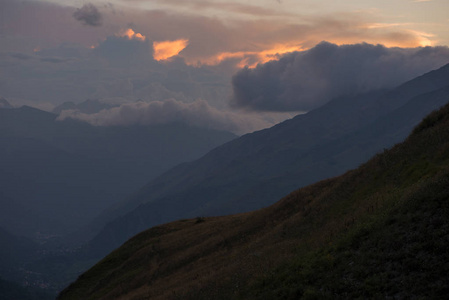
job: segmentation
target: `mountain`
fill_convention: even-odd
[[[186,219],[155,227],[138,234],[82,275],[59,295],[59,300],[78,299],[324,299],[384,298],[417,299],[425,298],[442,299],[446,297],[449,286],[449,254],[447,250],[449,242],[449,104],[424,119],[404,142],[380,153],[358,168],[338,177],[325,180],[292,192],[273,205],[253,212],[221,217]]]
[[[0,98],[0,109],[14,108],[11,105],[5,98],[1,97]]]
[[[72,102],[65,102],[60,105],[55,107],[52,111],[54,113],[59,114],[64,110],[77,110],[82,113],[90,114],[97,113],[104,109],[109,109],[115,106],[110,104],[104,103],[99,100],[95,99],[89,99],[80,103],[76,104]]]
[[[9,278],[16,280],[20,280],[21,278],[20,269],[24,268],[26,264],[34,259],[38,256],[38,245],[34,242],[26,238],[15,236],[2,228],[0,228],[0,277]]]
[[[338,175],[351,168],[355,168],[374,154],[403,140],[425,115],[448,102],[449,88],[449,64],[403,84],[395,89],[356,96],[336,99],[317,109],[279,124],[271,128],[245,135],[228,143],[214,149],[198,160],[180,165],[151,181],[133,195],[102,215],[96,222],[106,224],[103,230],[91,241],[89,246],[92,252],[100,256],[110,251],[138,232],[150,227],[177,219],[238,213],[261,208],[271,204],[290,191],[323,179]]]
[[[66,234],[80,228],[91,220],[104,209],[136,190],[152,178],[173,166],[182,162],[196,159],[214,147],[236,137],[231,133],[192,127],[181,124],[169,124],[153,126],[107,127],[96,127],[76,120],[56,121],[57,115],[25,106],[20,108],[0,109],[0,179],[2,183],[0,190],[0,226],[15,234],[47,239],[55,235]]]
[[[45,292],[37,288],[29,287],[23,287],[18,284],[4,280],[0,277],[0,300],[49,300],[54,299],[53,295],[45,293]]]
[[[35,279],[40,276],[29,270],[30,263],[39,258],[42,254],[43,248],[33,241],[24,237],[15,236],[2,228],[0,228],[0,299],[8,300],[17,299],[24,300],[51,299],[55,299],[55,291],[43,291],[42,286],[43,282]]]

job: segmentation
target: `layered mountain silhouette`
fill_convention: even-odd
[[[36,287],[24,287],[16,283],[9,281],[5,280],[0,277],[0,300],[9,300],[13,299],[28,300],[49,300],[54,299],[54,296]]]
[[[20,108],[0,109],[0,180],[2,184],[0,190],[0,225],[12,233],[34,237],[38,235],[43,238],[69,233],[86,224],[104,209],[139,188],[152,178],[177,164],[197,158],[218,145],[235,138],[232,133],[191,127],[181,124],[169,124],[152,126],[106,127],[97,127],[78,121],[71,120],[57,121],[57,115],[30,107],[24,106]]]
[[[19,269],[24,267],[27,263],[38,257],[38,252],[39,246],[34,242],[26,238],[13,235],[2,228],[0,228],[0,277],[12,279],[16,280],[20,280],[23,274],[19,274]]]
[[[449,64],[395,88],[351,97],[338,98],[319,108],[265,130],[242,136],[214,149],[196,161],[181,164],[148,182],[150,178],[172,165],[201,155],[190,150],[204,145],[204,152],[234,137],[230,134],[172,124],[148,127],[96,127],[74,120],[55,122],[56,115],[27,107],[0,110],[0,180],[5,183],[0,192],[2,227],[16,234],[36,235],[36,228],[48,242],[52,229],[57,228],[55,234],[68,233],[70,228],[79,228],[108,204],[116,203],[77,234],[68,236],[68,240],[79,241],[95,235],[91,241],[76,251],[50,253],[27,265],[26,271],[36,275],[54,291],[60,290],[99,259],[137,233],[154,226],[175,220],[179,222],[153,228],[149,236],[169,241],[170,246],[156,246],[148,256],[157,275],[142,275],[148,282],[159,281],[161,277],[173,278],[171,272],[217,250],[213,236],[220,240],[220,251],[226,251],[253,235],[267,240],[257,233],[260,226],[278,228],[271,234],[283,236],[290,224],[278,219],[277,213],[258,214],[256,223],[237,216],[210,219],[205,217],[245,212],[269,206],[293,190],[357,167],[375,154],[403,140],[425,115],[449,101]],[[172,298],[196,297],[210,299],[211,290],[231,291],[233,274],[227,277],[228,287],[216,287],[214,271],[206,271],[211,277],[204,297],[196,290],[174,281]],[[116,270],[108,269],[109,275],[97,282],[98,294],[89,297],[95,298],[106,290],[112,291],[111,298],[128,293],[132,289],[124,286],[121,293],[102,284],[115,281]],[[315,185],[310,195],[322,199],[341,190],[326,185],[331,180]],[[269,279],[264,278],[246,285],[253,295],[264,295]],[[345,190],[339,197],[352,198],[347,195],[368,195],[372,187],[366,187],[367,191]],[[321,220],[315,212],[316,219],[300,230],[302,234],[318,226]],[[354,223],[355,216],[338,215],[344,226]],[[266,260],[271,265],[252,271],[265,275],[264,270],[278,265],[278,261]],[[289,218],[288,208],[295,212],[294,205],[278,211]],[[147,295],[167,297],[163,292],[151,290]],[[200,280],[188,285],[204,281],[199,271],[192,276]],[[257,260],[259,253],[255,249],[249,257]],[[309,203],[300,202],[299,207],[305,211]],[[203,240],[210,246],[195,248]],[[75,292],[82,298],[91,292]],[[134,279],[125,269],[118,271]],[[156,242],[141,234],[151,245]],[[236,250],[234,258],[241,256],[240,250]],[[91,290],[91,282],[85,283],[85,287]],[[283,280],[281,274],[272,281]],[[127,261],[120,253],[117,259]],[[229,299],[229,294],[223,293],[223,299]],[[239,295],[245,295],[245,290],[238,290]],[[98,275],[82,275],[92,279]],[[157,261],[152,260],[152,254],[158,256]],[[312,246],[324,240],[320,237]],[[321,212],[321,203],[315,210]],[[222,258],[212,256],[211,261]],[[271,217],[276,221],[266,223]],[[167,239],[171,231],[175,235]],[[131,246],[129,254],[136,249]],[[183,231],[188,227],[194,231]]]
[[[115,248],[135,234],[149,227],[178,219],[229,214],[254,210],[271,204],[290,191],[323,179],[338,175],[361,164],[374,154],[403,140],[426,114],[448,102],[449,98],[449,64],[439,69],[425,74],[391,90],[374,92],[369,94],[336,99],[319,108],[279,124],[271,128],[245,135],[215,149],[196,161],[182,164],[151,181],[141,189],[97,219],[95,224],[106,224],[105,228],[89,243],[90,251],[100,256]]]
[[[14,108],[11,105],[5,98],[1,97],[0,98],[0,108]]]
[[[26,271],[28,264],[39,258],[41,255],[40,250],[42,250],[37,243],[27,238],[15,236],[0,227],[0,300],[7,300],[15,299],[26,300],[35,300],[54,299],[54,294],[43,290],[33,283],[32,277],[36,275]]]
[[[273,205],[253,212],[221,217],[185,219],[152,228],[141,233],[107,256],[61,293],[57,299],[313,299],[397,298],[402,299],[426,298],[441,299],[446,298],[449,287],[449,255],[447,251],[449,242],[449,104],[424,119],[404,142],[380,153],[358,168],[338,177],[325,180],[292,192]],[[438,86],[435,93],[426,92],[400,106],[402,114],[417,102],[439,97],[443,97]],[[412,121],[394,123],[392,116],[385,116],[384,124],[396,128],[398,124],[407,124]]]
[[[64,110],[76,110],[82,113],[90,114],[97,113],[104,109],[109,109],[115,106],[113,105],[105,103],[104,103],[97,99],[89,99],[80,103],[69,102],[65,102],[60,105],[55,107],[52,111],[54,113],[59,114]]]

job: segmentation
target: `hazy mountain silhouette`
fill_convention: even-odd
[[[54,295],[47,293],[41,289],[34,287],[24,287],[17,283],[5,280],[0,277],[0,300],[11,300],[15,299],[26,300],[49,300],[54,299]]]
[[[325,178],[338,175],[351,168],[356,167],[377,152],[402,140],[425,115],[446,103],[449,96],[449,64],[441,68],[409,81],[392,90],[336,99],[317,109],[284,122],[268,129],[245,135],[213,150],[203,157],[193,162],[180,165],[153,180],[133,195],[99,218],[96,224],[109,222],[90,244],[92,252],[101,255],[118,246],[131,236],[151,226],[182,218],[228,214],[253,210],[269,205],[290,191]]]
[[[31,272],[27,272],[27,268],[30,263],[42,256],[40,245],[29,239],[13,235],[0,227],[0,299],[5,300],[18,299],[22,300],[54,299],[54,293],[45,291],[38,287],[33,285],[33,281],[31,278],[34,274]]]
[[[270,299],[395,298],[405,299],[424,298],[441,299],[446,297],[449,284],[447,273],[449,267],[448,240],[449,228],[449,104],[424,119],[404,142],[380,153],[358,168],[338,177],[325,180],[292,192],[272,206],[249,213],[220,217],[185,219],[155,227],[138,234],[82,275],[59,295],[60,300],[80,299]],[[405,105],[409,108],[414,107],[414,103],[441,96],[440,90],[415,98]],[[391,114],[383,124],[394,126]],[[409,111],[403,106],[401,113]]]
[[[0,109],[3,108],[13,108],[13,106],[11,106],[11,105],[5,98],[1,97],[0,98]]]
[[[13,233],[35,237],[38,232],[46,236],[71,232],[85,224],[104,209],[140,187],[150,179],[178,163],[198,158],[212,148],[234,138],[233,133],[190,127],[183,124],[171,124],[152,126],[108,127],[95,127],[86,123],[72,120],[56,121],[57,115],[29,107],[24,106],[20,108],[0,109],[0,178],[2,185],[0,192],[0,225]]]
[[[21,279],[21,274],[19,274],[19,269],[24,267],[26,263],[31,261],[37,258],[38,254],[38,245],[34,242],[28,239],[22,237],[18,237],[8,232],[2,228],[0,228],[0,277],[13,279],[17,280]]]
[[[77,110],[82,113],[90,114],[97,113],[104,109],[109,109],[115,106],[111,105],[100,101],[101,100],[93,99],[89,99],[80,103],[76,104],[73,102],[65,102],[60,105],[55,107],[52,111],[53,112],[57,114],[61,113],[64,110]]]

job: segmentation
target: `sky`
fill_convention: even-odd
[[[90,0],[0,0],[0,97],[4,97],[14,105],[26,104],[48,110],[67,101],[78,103],[92,98],[116,105],[113,111],[104,111],[90,116],[78,111],[66,112],[60,118],[75,117],[99,126],[126,124],[137,122],[148,124],[165,121],[154,117],[162,107],[167,113],[167,122],[179,119],[197,126],[208,126],[241,134],[269,126],[284,119],[320,106],[336,96],[391,87],[448,63],[449,27],[449,0],[237,0],[233,1],[213,0]],[[139,112],[149,110],[147,114],[129,118],[130,111]],[[129,112],[124,122],[123,111]]]

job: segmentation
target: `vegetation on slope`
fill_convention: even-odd
[[[293,192],[271,207],[250,213],[224,217],[183,220],[152,228],[136,236],[101,261],[60,294],[59,299],[254,299],[373,298],[383,297],[414,298],[441,297],[449,292],[449,256],[446,250],[449,244],[449,104],[428,116],[405,142],[379,154],[362,166],[339,177],[323,181]]]
[[[214,216],[252,211],[272,204],[290,192],[323,179],[339,175],[358,166],[380,151],[404,140],[418,123],[428,114],[446,103],[449,95],[449,64],[439,69],[425,74],[389,91],[377,91],[366,94],[337,98],[316,109],[283,122],[271,128],[248,134],[216,148],[198,160],[178,166],[158,177],[96,220],[105,227],[89,242],[90,252],[102,257],[139,232],[151,227],[179,219],[201,216]]]

